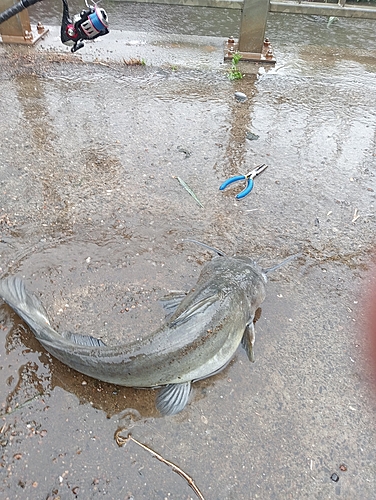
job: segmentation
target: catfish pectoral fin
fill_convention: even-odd
[[[182,411],[185,407],[188,402],[191,389],[191,381],[180,384],[170,384],[163,387],[160,391],[157,397],[156,402],[156,406],[162,415],[173,415],[178,413]]]
[[[253,363],[255,361],[254,356],[255,330],[253,321],[247,325],[243,335],[241,343],[245,350],[249,360]]]

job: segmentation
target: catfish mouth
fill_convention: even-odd
[[[260,266],[256,261],[248,257],[244,256],[237,256],[233,258],[237,260],[242,262],[246,265],[247,265],[251,268],[253,272],[255,271],[259,272],[260,276],[261,276],[265,283],[267,283],[267,280],[266,271],[262,268]]]
[[[273,267],[265,270],[260,267],[257,262],[250,258],[245,256],[235,256],[234,258],[243,262],[249,265],[254,269],[258,269],[265,283],[267,283],[267,278],[266,274],[271,271],[274,270],[290,260],[294,257],[292,257]],[[191,242],[203,247],[222,257],[228,257],[224,252],[214,247],[212,247],[202,242],[189,238],[182,240]]]

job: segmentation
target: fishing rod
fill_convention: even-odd
[[[98,7],[97,3],[88,4],[87,0],[85,2],[87,9],[83,9],[79,14],[75,15],[71,19],[67,0],[62,0],[63,6],[63,11],[61,29],[60,33],[62,42],[66,45],[71,45],[71,51],[74,52],[84,47],[84,41],[91,40],[109,33],[108,26],[108,19],[106,11],[102,8]],[[20,1],[0,14],[0,24],[6,21],[23,10],[43,0],[18,0]]]
[[[0,24],[6,21],[12,17],[28,7],[37,3],[42,0],[20,0],[18,3],[5,10],[4,12],[0,13]]]

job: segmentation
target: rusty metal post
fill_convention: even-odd
[[[263,48],[268,11],[269,11],[269,0],[244,0],[244,5],[242,11],[239,40],[239,52],[261,53]]]
[[[244,0],[241,20],[239,40],[238,41],[231,39],[225,43],[225,60],[231,59],[234,51],[238,51],[242,55],[241,60],[246,61],[257,62],[276,63],[269,40],[265,40],[265,33],[268,11],[269,13],[269,0]]]
[[[36,28],[31,27],[29,16],[27,8],[0,25],[0,34],[3,43],[12,43],[32,45],[33,44],[47,33],[49,29],[45,29],[39,22]],[[11,7],[16,3],[15,0],[0,0],[0,13]]]

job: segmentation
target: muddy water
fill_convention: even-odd
[[[106,2],[101,5],[106,11],[110,22],[111,29],[118,30],[151,32],[161,34],[177,33],[189,35],[216,36],[228,36],[237,33],[241,11],[230,9],[204,8],[198,8],[182,6],[168,6],[153,4],[143,4],[118,1]],[[44,0],[29,9],[32,20],[36,22],[42,19],[45,24],[60,25],[62,16],[62,3],[58,0]],[[85,4],[81,1],[75,0],[69,3],[70,12],[72,15],[80,12]]]
[[[375,48],[354,35],[361,25],[366,37],[371,24],[350,22],[343,35],[343,20],[328,31],[324,22],[272,15],[269,27],[278,48],[278,66],[258,80],[251,74],[236,84],[228,81],[223,68],[210,72],[167,68],[69,63],[47,56],[5,49],[1,85],[0,276],[19,274],[41,298],[56,329],[92,334],[109,343],[124,343],[155,329],[164,318],[157,299],[171,289],[189,290],[210,253],[181,240],[190,236],[233,254],[253,255],[265,268],[299,250],[303,257],[271,276],[261,316],[257,323],[256,363],[251,367],[242,349],[224,373],[196,384],[192,402],[181,415],[161,419],[154,407],[154,391],[126,389],[101,383],[69,370],[46,353],[7,306],[0,306],[1,498],[47,498],[182,499],[197,498],[184,480],[133,442],[120,449],[114,441],[115,430],[124,429],[190,474],[207,499],[300,498],[373,498],[375,487],[375,411],[367,368],[367,345],[361,330],[364,322],[361,292],[367,284],[375,233],[375,108]],[[236,188],[221,194],[217,187],[228,176],[249,170],[263,161],[270,166],[244,201],[235,201]],[[205,207],[200,208],[174,177],[185,179]],[[249,98],[243,105],[233,99],[235,89],[246,93]],[[304,44],[295,41],[297,28],[304,33]],[[258,140],[246,140],[247,130],[259,136]],[[341,477],[337,483],[329,478],[334,472]],[[343,40],[333,47],[330,39]]]

